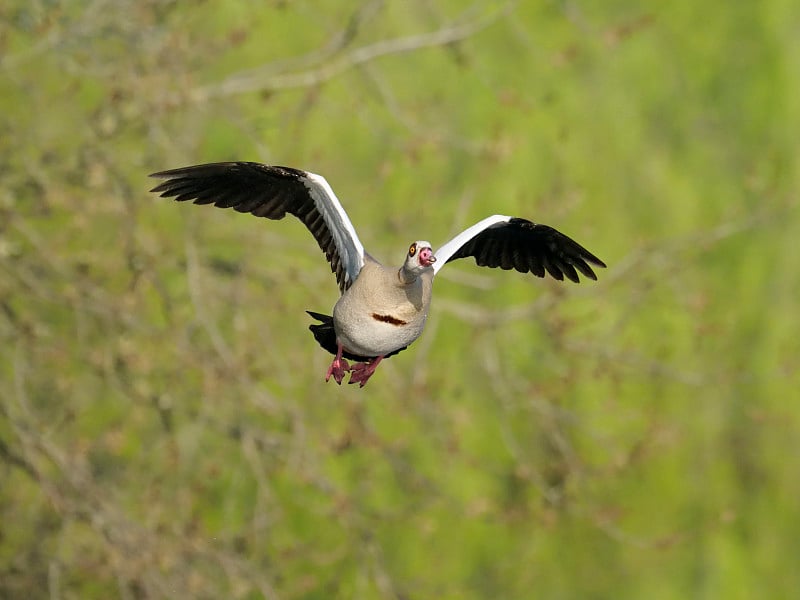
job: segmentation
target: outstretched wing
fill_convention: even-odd
[[[313,235],[329,262],[342,293],[353,283],[364,263],[364,249],[347,215],[326,180],[319,175],[296,169],[250,162],[228,162],[197,165],[154,173],[150,176],[166,180],[150,190],[164,197],[171,197],[178,201],[192,201],[196,204],[209,204],[279,221],[288,213],[300,219]]]
[[[449,261],[472,256],[479,266],[498,267],[507,270],[514,269],[523,273],[530,272],[539,277],[544,277],[546,272],[556,279],[561,281],[565,277],[574,282],[579,282],[578,272],[591,279],[596,280],[596,275],[590,265],[607,267],[602,261],[569,237],[546,225],[537,224],[525,219],[500,215],[494,215],[482,220],[456,236],[441,247],[435,254],[437,260],[433,266],[435,273]]]

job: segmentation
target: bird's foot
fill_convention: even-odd
[[[327,382],[332,376],[338,385],[340,386],[346,373],[351,370],[351,368],[347,360],[338,356],[333,361],[327,372],[325,380]]]
[[[359,383],[359,387],[363,387],[374,373],[378,365],[384,357],[379,356],[369,362],[361,363],[357,363],[352,366],[349,384]]]

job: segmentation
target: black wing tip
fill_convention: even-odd
[[[300,179],[309,177],[310,173],[301,169],[277,165],[270,165],[253,161],[228,161],[226,162],[214,162],[192,165],[150,173],[147,177],[159,179],[173,180],[181,178],[192,178],[216,175],[227,172],[246,169],[255,170],[284,177]]]
[[[585,277],[594,281],[599,280],[591,265],[601,268],[607,268],[607,265],[600,259],[584,249],[584,251],[577,258],[573,265]],[[577,283],[579,283],[578,279],[572,279]]]
[[[217,172],[222,168],[228,167],[237,163],[207,163],[154,172],[147,176],[151,178],[164,180],[148,191],[151,193],[156,193],[165,198],[179,195],[174,188],[182,182],[190,181],[199,177],[207,176]]]
[[[596,267],[603,268],[607,268],[607,265],[600,259],[587,251],[585,254],[580,256],[581,262],[574,265],[585,277],[594,281],[598,280],[597,275],[590,264]],[[579,282],[577,278],[572,281]]]
[[[157,185],[148,191],[151,193],[156,193],[160,195],[160,197],[168,197],[172,196],[177,195],[174,191],[174,180],[170,179],[157,184]]]
[[[150,173],[148,177],[152,178],[161,179],[171,179],[187,171],[187,169],[191,169],[195,167],[178,167],[180,168],[167,169]]]
[[[596,256],[573,239],[557,230],[552,229],[559,239],[561,247],[561,251],[568,255],[568,264],[577,272],[571,273],[566,273],[568,279],[576,283],[581,283],[577,271],[585,277],[597,282],[597,276],[591,265],[602,268],[607,268],[606,263]]]
[[[206,163],[186,166],[149,173],[148,177],[163,179],[175,179],[184,176],[191,175],[195,175],[204,171],[215,170],[222,168],[227,168],[242,163],[232,162],[218,162],[214,163]]]
[[[597,276],[588,263],[600,268],[607,268],[606,263],[568,236],[551,226],[537,223],[521,217],[510,217],[507,221],[496,224],[494,227],[509,225],[523,229],[534,230],[539,230],[543,233],[553,235],[562,241],[566,241],[568,245],[573,245],[574,250],[576,250],[575,262],[571,265],[577,268],[585,277],[597,281]],[[566,272],[564,274],[571,281],[579,284],[580,280],[577,274]],[[564,277],[558,277],[554,275],[549,270],[546,272],[556,279],[561,281]],[[535,275],[539,277],[544,277],[545,273],[530,271]]]
[[[607,268],[606,263],[585,248],[581,246],[572,240],[571,240],[577,247],[578,252],[576,258],[580,259],[585,263],[590,263],[597,267],[603,268]]]

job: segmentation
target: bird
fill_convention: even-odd
[[[278,221],[289,214],[299,219],[309,230],[327,259],[338,284],[340,295],[330,315],[306,311],[316,322],[309,326],[317,344],[335,356],[324,377],[326,382],[332,378],[340,386],[349,372],[349,383],[364,387],[382,361],[408,348],[423,332],[431,302],[433,281],[443,266],[455,260],[470,257],[480,266],[510,270],[579,283],[579,274],[593,280],[598,279],[592,267],[606,268],[606,264],[571,238],[551,227],[522,218],[496,214],[483,219],[459,233],[435,251],[426,239],[410,243],[401,266],[385,266],[366,252],[350,219],[326,179],[314,173],[291,167],[268,165],[256,162],[237,161],[200,164],[151,173],[150,177],[163,180],[149,191],[162,197],[202,205],[208,204]]]

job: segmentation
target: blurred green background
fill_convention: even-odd
[[[0,9],[0,598],[382,598],[796,598],[800,588],[799,209],[800,159],[800,7],[795,0],[642,2],[270,1],[5,1]],[[306,309],[328,312],[338,296],[335,281],[311,236],[297,221],[277,222],[155,198],[147,173],[194,163],[239,159],[294,166],[323,174],[337,192],[372,255],[398,265],[410,240],[429,239],[436,246],[479,218],[498,212],[545,222],[574,237],[609,264],[597,283],[559,283],[455,262],[437,278],[428,329],[413,347],[383,364],[365,389],[324,383],[329,357],[308,333]]]

